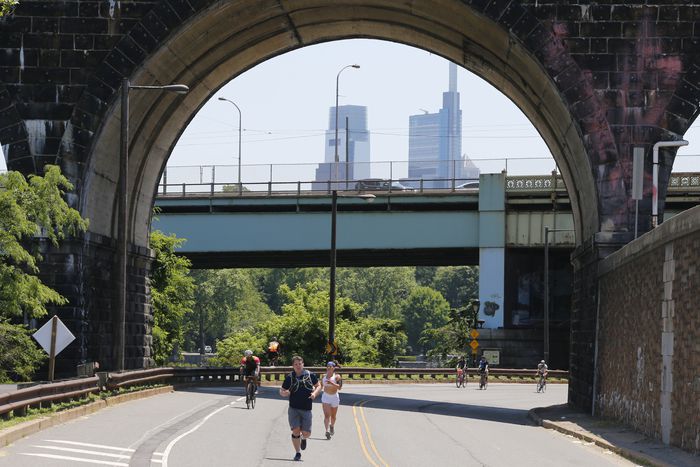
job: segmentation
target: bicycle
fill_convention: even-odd
[[[246,376],[246,391],[245,389],[246,397],[246,405],[247,409],[254,409],[256,401],[256,393],[255,395],[256,390],[255,377],[251,376]]]
[[[458,388],[462,387],[466,388],[467,379],[466,378],[466,371],[460,368],[457,369],[456,387]]]
[[[481,389],[485,390],[487,388],[488,380],[488,371],[481,371],[480,374],[479,388],[481,391]]]
[[[542,392],[546,392],[546,387],[547,383],[545,375],[541,374],[538,381],[537,386],[537,391],[538,393]]]

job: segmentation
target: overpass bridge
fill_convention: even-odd
[[[393,180],[388,180],[386,191],[374,191],[372,202],[358,198],[359,190],[342,191],[338,207],[337,258],[339,266],[466,265],[480,265],[479,297],[482,303],[495,302],[499,312],[482,316],[485,328],[497,329],[529,324],[541,319],[542,296],[530,290],[532,281],[542,282],[544,238],[544,227],[562,231],[551,233],[548,243],[553,274],[571,278],[569,256],[576,244],[569,197],[562,179],[558,175],[510,176],[503,172],[498,174],[482,174],[476,187],[459,189],[455,180],[448,180],[444,189],[391,190]],[[187,240],[178,252],[191,259],[194,268],[245,267],[304,267],[329,266],[331,197],[328,189],[300,189],[312,185],[305,181],[274,183],[271,179],[245,185],[245,190],[213,176],[207,181],[168,184],[164,176],[155,205],[159,211],[152,221],[152,227]],[[672,176],[667,200],[666,219],[700,200],[700,174],[679,173]],[[570,305],[570,283],[562,281],[553,305],[553,320],[566,322]],[[192,172],[215,174],[217,169],[208,167]],[[347,186],[357,186],[354,180]]]

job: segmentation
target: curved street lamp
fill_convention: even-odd
[[[338,123],[339,107],[338,109],[339,101],[339,79],[340,75],[344,70],[348,68],[352,68],[359,69],[361,65],[355,64],[351,64],[353,65],[348,65],[340,69],[337,75],[336,80],[335,107],[335,141],[334,139],[335,153],[334,161],[335,169],[335,180],[337,184],[338,178],[338,166],[339,162],[338,143]]]
[[[239,192],[242,191],[241,178],[241,152],[242,118],[242,113],[240,109],[236,103],[229,99],[223,97],[219,97],[218,100],[221,101],[225,101],[231,103],[237,110],[239,114],[238,140],[238,184]]]
[[[117,306],[115,320],[115,339],[114,343],[115,369],[120,371],[125,369],[125,330],[127,286],[127,216],[128,194],[128,156],[129,134],[129,93],[130,89],[143,90],[154,90],[185,94],[189,92],[189,87],[183,84],[155,85],[131,85],[129,78],[123,78],[121,86],[121,120],[120,143],[120,164],[119,175],[117,232],[118,238],[117,252],[118,256],[118,279],[115,283],[118,289],[116,294],[117,298]]]

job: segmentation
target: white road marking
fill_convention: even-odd
[[[65,460],[71,460],[69,461],[88,463],[94,464],[107,465],[119,467],[128,467],[127,463],[113,462],[100,460],[86,459],[74,457],[45,454],[21,453],[21,455],[54,459]]]
[[[239,402],[245,399],[245,397],[241,397],[232,403],[221,407],[217,409],[202,419],[198,424],[188,431],[182,434],[171,441],[167,446],[163,453],[162,464],[165,467],[167,467],[168,457],[170,452],[173,447],[178,441],[192,433],[198,429],[210,418],[217,413],[231,406],[236,402]]]
[[[54,440],[50,439],[44,441],[50,442],[67,444],[88,447],[106,449],[121,451],[130,452],[135,452],[134,449],[112,446],[97,444],[85,443],[72,441],[62,440]]]
[[[33,447],[45,449],[51,449],[60,451],[76,453],[92,455],[102,456],[121,459],[128,459],[132,456],[128,455],[114,454],[95,451],[62,447],[58,446],[36,445],[31,446]]]

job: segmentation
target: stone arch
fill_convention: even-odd
[[[590,238],[600,228],[598,195],[576,107],[572,109],[559,87],[569,87],[576,82],[590,96],[580,115],[595,105],[592,90],[584,89],[588,79],[569,55],[561,39],[520,5],[486,8],[455,0],[430,0],[398,3],[386,0],[371,0],[341,4],[330,0],[310,2],[257,1],[254,8],[251,2],[211,2],[197,11],[180,3],[181,12],[165,2],[159,4],[119,43],[95,73],[71,120],[74,149],[64,156],[63,164],[83,167],[80,209],[91,221],[91,231],[115,238],[119,135],[119,80],[126,75],[136,84],[183,82],[192,88],[186,97],[146,91],[130,101],[130,241],[140,246],[146,245],[155,188],[171,151],[183,129],[207,99],[233,77],[271,57],[311,44],[347,38],[370,38],[388,40],[428,50],[453,61],[485,79],[511,99],[533,123],[553,153],[569,189],[578,239]],[[602,128],[602,144],[615,144],[611,135]]]

